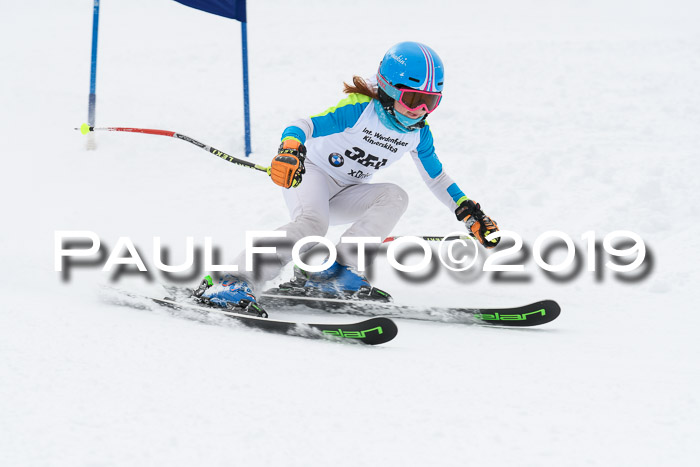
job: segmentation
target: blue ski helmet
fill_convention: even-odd
[[[444,67],[442,61],[435,51],[426,45],[416,42],[402,42],[390,48],[386,53],[379,66],[379,73],[392,85],[396,87],[406,87],[418,90],[432,92],[442,92],[444,81]]]
[[[428,111],[425,115],[416,119],[411,119],[394,111],[394,102],[401,99],[402,93],[401,89],[408,88],[428,93],[442,93],[444,81],[444,69],[441,58],[430,48],[417,42],[402,42],[390,48],[381,61],[377,75],[378,87],[378,100],[385,113],[392,123],[403,131],[413,131],[424,127],[428,113],[433,111],[440,101],[440,97],[426,100]],[[428,101],[432,99],[432,104]]]

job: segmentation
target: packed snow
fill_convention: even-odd
[[[200,247],[211,236],[224,261],[242,249],[246,230],[272,230],[289,220],[280,192],[264,175],[226,163],[186,142],[155,136],[120,133],[96,133],[96,151],[86,151],[86,137],[73,130],[87,119],[92,1],[3,2],[0,20],[0,115],[4,138],[2,266],[0,270],[0,466],[216,465],[557,466],[692,466],[699,460],[700,320],[695,305],[700,241],[696,174],[700,169],[700,7],[693,1],[388,1],[247,2],[253,161],[268,165],[286,124],[299,116],[317,114],[342,99],[342,82],[374,73],[387,48],[403,40],[423,41],[440,53],[446,68],[444,99],[429,121],[445,170],[506,230],[518,232],[527,248],[503,261],[525,264],[525,272],[498,274],[478,270],[455,274],[443,267],[409,278],[396,273],[382,252],[370,272],[373,284],[392,293],[398,303],[500,307],[549,298],[561,303],[562,317],[540,328],[514,330],[397,319],[399,334],[391,343],[373,347],[266,334],[234,324],[214,325],[109,303],[100,296],[100,285],[109,284],[144,293],[162,293],[159,284],[167,279],[153,265],[153,237],[160,236],[173,264],[184,261],[187,235]],[[172,129],[239,157],[244,153],[240,24],[166,0],[101,2],[97,87],[97,125]],[[55,231],[95,231],[107,255],[122,236],[132,239],[152,273],[115,275],[100,270],[101,263],[69,270],[68,279],[54,268]],[[411,195],[410,207],[395,229],[395,235],[442,235],[464,229],[426,189],[408,156],[375,179],[399,184]],[[532,259],[536,238],[551,230],[564,232],[576,243],[579,269],[548,275]],[[605,267],[604,236],[622,229],[641,236],[648,252],[640,270],[619,274]],[[333,322],[353,318],[295,309],[275,317]],[[596,272],[588,271],[586,233],[594,230],[600,256]],[[336,241],[345,228],[336,225],[328,235]],[[548,259],[553,264],[565,259],[559,248]],[[192,274],[179,282],[194,285],[202,277]]]

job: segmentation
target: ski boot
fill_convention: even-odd
[[[332,298],[367,300],[389,302],[393,300],[389,294],[372,286],[366,278],[351,268],[335,262],[327,270],[313,273],[303,270],[297,266],[294,267],[294,278],[290,281],[279,286],[279,291],[288,295],[301,295]]]
[[[235,312],[266,318],[268,315],[263,308],[258,305],[256,298],[247,282],[230,274],[226,274],[220,280],[218,284],[214,285],[211,276],[207,275],[202,281],[198,288],[193,291],[193,296],[205,305],[210,306],[222,307]]]

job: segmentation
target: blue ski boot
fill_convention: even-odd
[[[392,300],[390,294],[371,286],[367,278],[360,274],[350,267],[334,262],[329,269],[318,272],[307,272],[296,266],[294,268],[294,278],[290,281],[279,286],[280,292],[286,291],[287,294],[349,299],[367,299],[388,302]]]
[[[268,317],[267,313],[257,304],[257,300],[251,288],[247,282],[231,274],[226,274],[220,279],[218,284],[214,285],[211,276],[207,275],[196,290],[192,294],[205,305],[225,308],[239,313],[243,313],[261,317]]]

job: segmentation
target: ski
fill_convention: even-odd
[[[132,299],[144,299],[169,309],[190,311],[206,315],[216,315],[234,319],[248,327],[272,333],[292,335],[308,338],[315,338],[344,340],[372,345],[384,344],[392,340],[398,334],[398,329],[395,323],[389,318],[377,316],[360,321],[349,323],[307,323],[272,319],[238,312],[228,309],[185,302],[166,297],[162,299],[116,290],[119,294]],[[123,301],[119,304],[131,305],[128,301]]]
[[[335,298],[285,294],[277,289],[271,289],[259,295],[259,301],[262,306],[271,310],[299,306],[331,312],[371,316],[381,315],[386,317],[445,322],[450,322],[491,326],[524,327],[536,326],[551,322],[559,316],[561,309],[557,302],[550,300],[543,300],[521,306],[502,308],[485,308],[399,305],[384,301],[364,299],[365,300]]]

